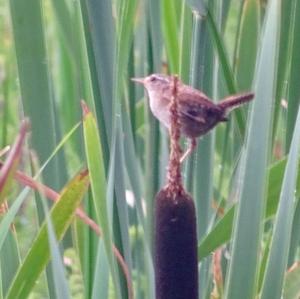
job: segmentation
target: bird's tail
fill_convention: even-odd
[[[252,100],[254,96],[254,93],[244,93],[242,94],[238,94],[231,96],[228,97],[224,99],[218,103],[218,106],[228,112],[243,104],[244,104]]]

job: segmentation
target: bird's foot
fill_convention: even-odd
[[[194,151],[197,145],[197,142],[195,138],[193,138],[190,140],[190,144],[188,148],[185,152],[181,157],[180,159],[180,163],[183,163],[186,158]]]

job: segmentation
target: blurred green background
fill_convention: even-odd
[[[247,299],[300,298],[299,243],[300,239],[299,164],[300,126],[299,106],[300,98],[300,2],[296,0],[202,0],[26,0],[0,0],[0,149],[15,142],[22,118],[28,117],[31,123],[18,168],[32,178],[43,164],[38,180],[59,193],[65,185],[66,201],[49,212],[51,204],[41,194],[30,192],[0,170],[0,187],[10,186],[0,197],[2,203],[8,203],[1,216],[0,231],[0,298],[130,298],[124,270],[117,266],[112,244],[118,248],[124,258],[130,274],[135,298],[154,298],[153,241],[153,211],[155,193],[164,185],[169,149],[167,132],[152,116],[143,90],[129,79],[155,73],[178,74],[183,81],[203,91],[216,102],[227,95],[247,91],[255,92],[255,101],[231,114],[229,122],[220,125],[199,141],[197,151],[185,163],[182,170],[186,187],[196,202],[199,250],[199,299],[208,298]],[[72,216],[84,194],[81,208],[101,227],[104,238],[100,238],[83,222]],[[76,180],[76,173],[85,167],[89,167],[91,188],[87,191]],[[91,112],[82,117],[81,100],[86,102]],[[52,251],[49,265],[45,247]],[[72,188],[80,191],[72,195]],[[73,204],[66,202],[74,197]],[[51,222],[46,216],[52,214]]]

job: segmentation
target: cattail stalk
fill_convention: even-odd
[[[177,77],[174,76],[173,84],[172,101],[170,109],[171,121],[171,126],[170,135],[171,139],[170,144],[171,150],[167,178],[167,185],[156,195],[155,210],[155,271],[156,293],[156,299],[198,299],[198,278],[197,255],[197,244],[196,223],[195,208],[193,200],[189,194],[183,189],[180,167],[180,159],[182,152],[179,144],[180,132],[180,125],[177,112]]]

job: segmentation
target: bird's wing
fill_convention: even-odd
[[[189,87],[189,89],[184,88],[180,91],[180,95],[179,102],[180,108],[179,110],[182,115],[192,120],[205,125],[206,121],[207,113],[213,112],[219,110],[219,108],[203,93],[195,89]]]
[[[201,113],[201,107],[198,105],[191,105],[191,103],[187,104],[189,105],[180,105],[179,113],[181,116],[188,117],[189,119],[194,121],[198,123],[205,124],[206,122],[205,118],[203,117],[203,113]]]
[[[180,100],[181,98],[185,101],[188,100],[193,102],[206,105],[206,107],[214,107],[215,105],[209,97],[201,91],[186,85],[182,85],[179,89],[178,93],[180,94]]]

